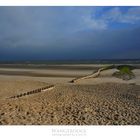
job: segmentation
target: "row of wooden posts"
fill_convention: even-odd
[[[13,98],[18,98],[29,95],[41,92],[43,91],[54,87],[54,85],[51,85],[47,86],[40,88],[30,91],[23,93],[21,93],[17,95],[9,97],[11,100],[11,98],[15,99]]]

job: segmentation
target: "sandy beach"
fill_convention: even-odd
[[[101,65],[85,65],[69,65],[51,66],[47,68],[42,69],[34,68],[15,68],[0,67],[0,124],[21,125],[33,125],[37,124],[44,125],[129,125],[139,125],[140,123],[140,69],[134,69],[135,78],[127,81],[111,76],[116,71],[115,69],[103,71],[99,77],[81,80],[75,83],[69,83],[72,79],[90,74],[97,70]],[[51,89],[37,90],[50,85],[55,86]],[[32,93],[24,96],[24,93],[28,93]]]

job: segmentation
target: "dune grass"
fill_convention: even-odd
[[[126,74],[132,74],[132,71],[130,67],[128,66],[121,66],[123,67],[119,67],[118,70],[121,72],[119,73]]]
[[[130,65],[120,65],[115,67],[120,71],[114,73],[113,75],[116,77],[120,78],[124,80],[129,80],[135,77],[134,73],[131,71],[136,68]]]

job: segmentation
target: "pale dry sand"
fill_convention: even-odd
[[[58,125],[56,124],[63,125],[101,125],[107,124],[118,125],[130,124],[132,125],[136,124],[139,125],[140,121],[140,70],[136,70],[134,71],[136,78],[132,80],[126,81],[116,78],[112,77],[113,70],[104,71],[98,78],[94,78],[82,80],[75,83],[68,83],[76,76],[83,75],[92,73],[94,71],[84,70],[71,70],[73,71],[67,70],[64,72],[65,76],[66,74],[73,75],[72,77],[63,77],[59,76],[55,77],[40,77],[20,76],[0,75],[0,124],[10,124],[15,125],[20,124],[33,124]],[[7,97],[39,88],[52,84],[56,86],[51,90],[42,92],[19,98],[13,99],[7,99]],[[64,73],[61,71],[56,70],[48,72],[56,73],[61,75]],[[43,72],[47,73],[44,69]]]

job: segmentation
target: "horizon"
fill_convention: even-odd
[[[134,64],[138,64],[140,63],[140,59],[93,59],[95,60],[91,59],[93,60],[87,59],[83,60],[11,60],[1,61],[0,59],[0,65],[7,64],[7,65],[20,64],[24,65],[25,64],[35,64],[37,65],[40,64],[38,65],[43,64],[129,64],[133,63]]]
[[[73,6],[71,7],[67,6],[63,7],[46,7],[31,7],[33,6],[25,7],[27,6],[18,7],[0,7],[0,16],[1,20],[0,29],[1,36],[0,37],[0,61],[65,61],[90,60],[113,59],[139,59],[140,49],[140,7],[138,6],[99,6],[77,7]]]

